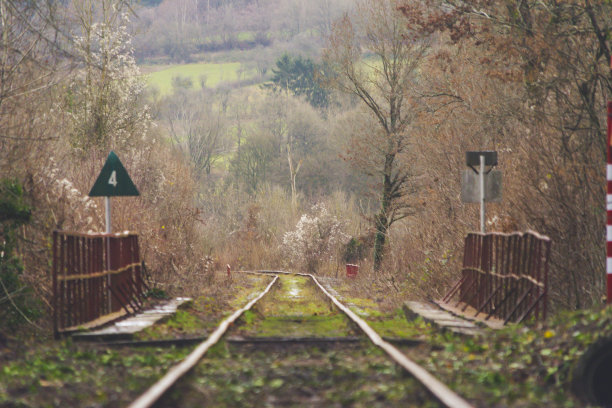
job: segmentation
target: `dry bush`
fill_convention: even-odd
[[[282,258],[279,251],[280,239],[294,219],[290,196],[279,186],[263,185],[253,197],[232,185],[222,187],[211,188],[200,198],[200,205],[203,210],[202,216],[203,222],[202,232],[206,250],[213,257],[218,268],[224,268],[228,263],[233,270],[244,269],[257,269],[280,268]]]
[[[282,250],[286,257],[288,264],[308,273],[316,273],[319,269],[321,263],[326,262],[330,263],[337,259],[340,247],[350,238],[344,231],[344,224],[335,216],[328,211],[324,204],[315,204],[308,213],[302,214],[294,229],[286,232],[283,236]]]

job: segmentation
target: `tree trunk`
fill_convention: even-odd
[[[379,270],[382,262],[385,248],[387,232],[390,224],[389,219],[389,209],[391,202],[392,181],[391,183],[393,163],[396,154],[386,154],[383,178],[383,185],[380,211],[375,218],[376,233],[373,252],[374,268],[375,272]]]

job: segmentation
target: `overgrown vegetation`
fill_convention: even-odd
[[[555,315],[548,322],[517,325],[511,324],[501,330],[485,329],[482,335],[472,337],[442,330],[434,324],[419,317],[413,320],[408,320],[401,309],[381,308],[371,302],[367,295],[372,290],[367,288],[357,291],[352,286],[336,284],[341,300],[364,319],[381,335],[398,338],[407,338],[425,341],[421,345],[414,347],[400,346],[401,350],[458,393],[479,407],[504,406],[553,406],[576,407],[590,406],[584,394],[574,395],[575,383],[584,373],[578,370],[580,360],[590,348],[600,340],[611,339],[612,308],[600,307],[592,310],[566,311]]]
[[[26,202],[22,187],[16,180],[0,179],[0,307],[0,318],[2,325],[12,331],[24,320],[31,322],[41,315],[39,302],[31,292],[31,288],[24,284],[20,279],[24,266],[15,251],[18,237],[17,232],[20,227],[30,221],[31,215],[31,208]],[[0,340],[3,335],[0,331]]]
[[[159,405],[164,407],[181,406],[198,406],[202,403],[222,407],[278,405],[324,405],[330,407],[352,406],[357,407],[404,407],[408,406],[439,407],[414,379],[407,377],[377,349],[367,345],[351,346],[328,350],[312,347],[269,351],[265,350],[240,350],[220,343],[213,355],[206,358],[189,377],[189,385],[180,386]]]
[[[75,344],[65,340],[42,346],[38,345],[23,354],[21,358],[3,362],[0,372],[0,406],[6,407],[23,406],[82,406],[95,405],[109,407],[127,405],[167,370],[187,355],[189,348],[170,348],[111,349]]]
[[[426,329],[419,323],[407,328],[396,311],[407,298],[440,298],[459,274],[465,233],[476,228],[477,207],[460,202],[457,172],[464,167],[465,150],[497,150],[504,179],[504,202],[487,206],[487,229],[506,232],[530,229],[549,235],[553,242],[548,291],[551,311],[597,308],[604,294],[604,202],[605,102],[612,94],[612,78],[609,73],[612,3],[606,0],[553,2],[427,0],[419,3],[395,0],[227,1],[151,0],[136,5],[127,0],[74,0],[63,2],[0,0],[0,299],[0,346],[49,334],[51,312],[51,234],[53,230],[102,231],[104,222],[101,202],[86,196],[111,148],[119,155],[142,196],[113,199],[113,230],[135,230],[156,291],[195,296],[196,304],[152,337],[176,335],[180,328],[203,329],[192,317],[224,303],[224,295],[236,286],[219,284],[215,296],[200,297],[220,270],[293,268],[329,277],[344,274],[344,263],[360,264],[359,278],[345,284],[358,306],[381,332],[400,336]],[[529,364],[516,355],[516,378],[494,373],[511,340],[526,342],[531,329],[499,335],[500,351],[476,349],[486,360],[464,356],[456,371],[467,368],[489,402],[504,404],[554,403],[558,397],[541,397],[541,390],[566,387],[564,362],[552,342],[561,336],[553,329],[533,350]],[[548,379],[507,398],[484,389],[505,381],[517,385],[527,377],[520,364]],[[173,65],[150,80],[161,84],[161,93],[148,88],[136,61],[146,61],[148,71]],[[451,336],[440,341],[455,351],[438,351],[446,362],[464,341]],[[578,348],[589,342],[605,312],[584,328],[585,340],[575,340]],[[453,381],[454,364],[433,368]]]

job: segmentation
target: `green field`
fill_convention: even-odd
[[[145,65],[141,67],[144,72],[149,72],[147,81],[149,85],[157,88],[163,96],[172,92],[172,79],[178,76],[184,78],[190,78],[193,84],[193,89],[200,89],[200,78],[206,78],[206,87],[215,87],[222,83],[229,83],[254,77],[256,73],[253,69],[244,69],[242,64],[238,62],[232,62],[230,63],[198,63],[167,65],[162,66],[156,65]]]

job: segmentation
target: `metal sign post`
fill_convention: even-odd
[[[480,195],[480,227],[481,233],[485,234],[485,183],[484,179],[485,173],[485,156],[481,154],[479,157],[480,164],[479,173]]]
[[[111,212],[110,197],[115,196],[138,196],[139,192],[133,183],[126,170],[115,153],[111,151],[100,173],[89,194],[90,197],[105,197],[106,223],[106,233],[111,234]]]
[[[106,196],[105,199],[105,210],[106,228],[105,233],[110,235],[111,231],[111,212],[110,197]]]

